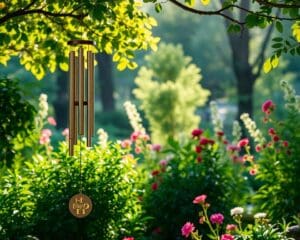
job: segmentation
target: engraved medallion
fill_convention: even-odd
[[[92,209],[92,203],[91,199],[87,196],[81,193],[74,195],[69,201],[69,210],[73,216],[74,216],[77,218],[83,218],[87,216],[91,213]]]

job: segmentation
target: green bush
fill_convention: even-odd
[[[169,137],[177,139],[197,127],[200,121],[200,117],[196,113],[197,108],[204,105],[210,93],[200,85],[201,75],[200,70],[196,65],[191,63],[191,58],[184,55],[181,45],[164,44],[160,44],[158,51],[146,56],[147,66],[141,68],[135,81],[137,87],[133,92],[137,99],[141,101],[141,109],[145,112],[145,117],[149,123],[151,135],[154,142],[162,144],[166,143]]]
[[[18,86],[18,81],[16,80],[5,78],[1,78],[0,81],[0,134],[1,138],[0,145],[0,165],[4,164],[10,166],[14,157],[16,153],[16,149],[14,147],[14,142],[16,138],[26,138],[30,133],[34,126],[34,117],[36,112],[34,108],[30,103],[25,100],[23,95]]]
[[[82,166],[80,166],[78,147],[76,157],[68,157],[66,143],[62,143],[59,151],[50,158],[37,154],[33,156],[33,162],[28,161],[21,169],[8,170],[2,175],[0,186],[0,203],[1,207],[0,214],[0,233],[1,239],[24,239],[25,236],[30,235],[43,239],[121,239],[122,236],[130,234],[136,236],[142,231],[143,221],[140,217],[141,210],[138,200],[138,176],[134,166],[134,160],[127,156],[118,144],[109,144],[105,147],[95,146],[94,150],[89,150],[82,146]],[[90,215],[83,219],[77,219],[68,212],[68,202],[71,197],[79,192],[81,175],[80,168],[82,168],[83,192],[93,200],[93,209]]]

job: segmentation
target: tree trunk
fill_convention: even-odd
[[[63,129],[67,127],[68,123],[68,88],[67,90],[68,82],[68,73],[60,70],[58,72],[57,83],[57,87],[58,87],[57,91],[57,95],[56,99],[53,104],[54,108],[57,125],[58,130],[59,129]]]
[[[112,61],[112,56],[104,53],[102,53],[97,55],[97,57],[99,73],[100,93],[100,98],[102,105],[102,111],[107,112],[114,111],[115,109],[115,100],[113,95],[114,93],[114,83],[113,78]]]
[[[234,33],[227,33],[231,49],[232,54],[233,68],[237,83],[238,103],[238,113],[237,118],[239,118],[242,113],[247,112],[251,117],[253,114],[253,90],[256,78],[255,74],[253,72],[253,67],[250,62],[249,53],[249,45],[251,38],[248,29],[243,29],[240,34]],[[249,8],[249,0],[243,0],[240,7]],[[241,11],[240,16],[240,21],[244,20],[245,16],[245,12]],[[227,20],[226,22],[227,28],[230,23]]]

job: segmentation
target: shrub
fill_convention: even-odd
[[[175,46],[171,44],[161,44],[158,51],[149,55],[146,57],[147,67],[142,67],[139,72],[138,76],[135,80],[137,87],[133,92],[137,99],[141,100],[141,108],[145,114],[145,118],[149,121],[151,136],[154,141],[161,144],[167,143],[168,136],[177,139],[182,135],[187,133],[198,126],[200,121],[200,117],[196,115],[197,108],[204,105],[209,95],[209,91],[202,88],[199,82],[201,81],[200,69],[195,65],[191,63],[191,58],[185,56],[180,45]]]
[[[18,81],[13,79],[1,78],[0,81],[0,134],[1,138],[0,145],[0,165],[4,164],[11,165],[16,152],[14,141],[18,138],[26,138],[30,133],[34,126],[34,122],[35,110],[31,104],[25,100],[23,95],[18,86]]]
[[[121,239],[125,236],[139,237],[144,227],[141,205],[138,199],[140,192],[140,177],[135,167],[136,163],[134,158],[128,154],[128,150],[124,149],[117,143],[108,143],[99,138],[99,143],[88,149],[84,141],[79,142],[75,149],[74,157],[69,156],[66,141],[60,142],[60,148],[53,150],[51,143],[51,130],[44,127],[47,111],[45,95],[41,95],[40,100],[40,108],[35,120],[36,128],[29,137],[32,150],[31,156],[23,156],[21,161],[17,161],[12,169],[7,168],[2,170],[0,182],[0,239],[29,239],[35,237],[45,240],[50,239]],[[93,209],[90,215],[83,219],[75,219],[68,210],[68,202],[70,198],[81,191],[90,197],[93,203]],[[66,138],[68,133],[65,129],[64,134]]]

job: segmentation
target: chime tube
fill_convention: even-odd
[[[84,96],[85,88],[84,69],[84,51],[82,47],[80,47],[78,51],[78,59],[79,65],[78,69],[79,81],[79,135],[83,136],[85,133],[84,114]]]
[[[75,95],[74,110],[74,145],[78,144],[77,143],[78,135],[78,124],[79,100],[79,73],[78,71],[79,67],[79,63],[78,56],[75,56],[75,68],[74,72],[75,76],[74,81],[75,79],[74,88],[74,97]]]
[[[87,54],[87,74],[88,78],[87,81],[88,87],[87,85],[88,92],[88,96],[87,105],[88,109],[87,114],[87,146],[90,147],[91,147],[92,143],[92,138],[94,131],[94,54],[90,51],[88,51]]]
[[[75,100],[74,101],[75,93],[75,52],[73,51],[71,51],[69,55],[69,80],[70,78],[69,85],[69,155],[72,156],[74,152],[74,142],[75,138],[74,134],[75,126],[74,120],[75,118],[74,114]]]

